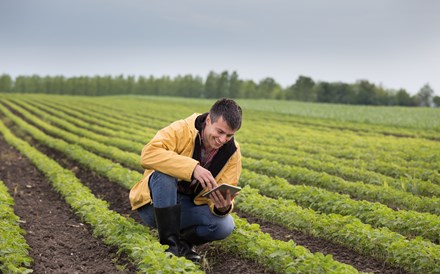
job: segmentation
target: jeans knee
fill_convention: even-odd
[[[153,189],[154,188],[158,185],[163,188],[176,188],[177,186],[177,180],[176,178],[158,171],[156,171],[151,174],[151,176],[149,180],[149,187]]]
[[[211,240],[220,240],[224,239],[230,235],[234,230],[235,228],[235,224],[231,215],[227,215],[227,216],[220,219],[216,222],[210,226],[210,236]]]
[[[151,176],[149,182],[150,194],[155,207],[162,208],[172,206],[177,204],[177,179],[173,177],[160,172],[155,171]]]

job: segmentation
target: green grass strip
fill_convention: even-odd
[[[319,172],[324,172],[328,174],[336,176],[348,181],[362,181],[363,183],[382,186],[387,185],[395,189],[408,192],[417,195],[431,197],[435,196],[440,197],[440,185],[418,179],[404,177],[397,179],[364,169],[351,166],[347,161],[343,163],[338,159],[313,159],[306,153],[302,153],[295,151],[289,151],[285,149],[276,147],[264,148],[260,146],[250,144],[242,145],[242,150],[243,156],[259,160],[264,159],[277,162],[286,165],[302,167]],[[429,170],[418,170],[421,172]],[[326,154],[322,154],[323,158]]]
[[[414,210],[421,212],[426,212],[436,214],[440,214],[440,198],[432,197],[416,196],[410,193],[393,189],[389,187],[365,184],[362,182],[350,182],[346,181],[341,178],[322,172],[313,171],[306,168],[293,166],[283,165],[275,161],[271,161],[263,159],[259,160],[248,158],[243,158],[243,167],[247,169],[273,176],[277,176],[282,177],[297,184],[305,184],[322,188],[337,192],[348,194],[354,198],[380,202],[389,206],[401,209]]]
[[[7,188],[0,179],[0,273],[32,273],[33,271],[30,267],[33,260],[29,255],[29,250],[30,248],[25,239],[24,236],[26,232],[19,226],[20,219],[14,212],[13,208],[14,202],[13,198],[10,195]]]
[[[72,121],[72,117],[69,117],[63,113],[60,113],[51,109],[45,109],[49,112],[58,114],[62,118],[59,118],[37,108],[25,103],[21,101],[17,102],[13,101],[18,104],[22,107],[30,111],[34,114],[39,116],[43,120],[52,124],[60,127],[70,132],[79,136],[89,138],[108,145],[117,144],[118,148],[131,152],[140,153],[143,147],[143,143],[128,140],[117,137],[108,137],[108,135],[102,134],[96,134],[91,130],[82,128],[79,126],[67,121],[68,120]]]
[[[140,154],[137,154],[124,151],[116,147],[108,146],[97,141],[91,140],[88,138],[79,136],[54,126],[40,119],[31,113],[18,106],[6,101],[5,103],[31,121],[48,132],[52,134],[60,137],[71,143],[80,145],[107,157],[115,159],[121,163],[126,164],[134,169],[141,170],[140,163]],[[3,107],[2,107],[5,111],[10,112]]]
[[[342,273],[358,273],[358,271],[352,266],[334,261],[331,255],[324,255],[320,252],[312,253],[304,247],[297,245],[291,240],[287,242],[272,239],[269,234],[261,232],[260,228],[258,224],[250,224],[244,219],[239,217],[234,213],[232,213],[235,221],[236,229],[230,236],[220,242],[212,242],[211,244],[217,246],[226,252],[231,252],[249,258],[262,264],[279,273],[333,273],[337,274]]]
[[[12,101],[21,105],[29,104],[42,110],[51,112],[61,118],[71,122],[81,127],[109,136],[115,136],[133,141],[141,142],[145,142],[145,138],[137,134],[141,131],[125,127],[122,128],[114,123],[105,121],[95,116],[95,112],[91,112],[87,114],[75,110],[71,110],[68,106],[61,106],[60,104],[45,102],[47,101],[42,102],[38,100],[26,100],[22,98],[16,98],[14,97]],[[144,127],[144,131],[154,131]],[[158,130],[154,130],[155,133]]]
[[[353,216],[358,218],[363,222],[371,225],[377,228],[386,227],[410,238],[420,236],[435,243],[440,243],[440,217],[432,214],[413,211],[402,210],[396,211],[380,203],[373,203],[366,201],[353,200],[347,195],[331,192],[324,189],[302,185],[292,185],[283,178],[273,178],[243,169],[240,179],[240,185],[244,186],[248,185],[253,188],[258,189],[264,195],[276,198],[281,197],[287,199],[293,200],[298,204],[304,207],[308,207],[320,212],[329,214],[335,213],[347,216]]]

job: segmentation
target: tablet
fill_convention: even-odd
[[[210,193],[214,191],[219,190],[221,191],[223,196],[225,196],[227,190],[229,189],[230,191],[231,196],[235,193],[241,190],[241,188],[239,187],[227,184],[222,184],[202,195],[204,197],[209,197]]]

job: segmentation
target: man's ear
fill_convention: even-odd
[[[211,124],[211,118],[209,112],[206,119],[206,123],[210,122],[208,123]]]

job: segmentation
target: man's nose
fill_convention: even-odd
[[[220,135],[220,140],[222,143],[226,143],[227,142],[227,138],[226,135],[222,135],[221,137]]]

